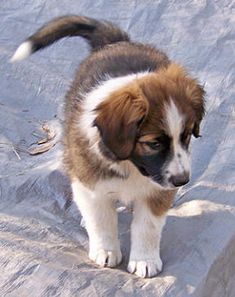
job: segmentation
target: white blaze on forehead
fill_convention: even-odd
[[[184,118],[173,101],[174,100],[170,100],[170,103],[166,105],[165,109],[166,111],[166,115],[167,127],[169,135],[173,138],[173,141],[175,141],[180,138],[179,137],[182,131],[184,123]]]
[[[189,172],[190,170],[190,159],[189,154],[186,149],[182,146],[180,138],[181,138],[181,133],[183,132],[185,123],[185,119],[173,101],[174,100],[170,100],[170,103],[165,106],[166,114],[166,120],[167,130],[169,135],[172,139],[173,158],[166,169],[166,171],[168,171],[169,176],[173,175],[184,174],[182,173],[186,171]]]

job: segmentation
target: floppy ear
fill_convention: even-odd
[[[129,157],[134,147],[137,134],[140,126],[148,112],[148,102],[139,87],[137,85],[133,87],[114,92],[103,102],[95,110],[97,114],[94,124],[99,130],[104,144],[115,154],[118,159],[123,160]]]
[[[205,99],[204,101],[205,92],[203,88],[196,80],[192,79],[188,79],[188,85],[186,88],[186,94],[190,100],[191,100],[193,109],[195,114],[195,120],[193,130],[192,132],[195,138],[196,137],[197,138],[201,136],[200,133],[200,124],[202,120],[205,113]]]
[[[204,88],[200,85],[196,79],[191,78],[183,67],[177,64],[173,63],[172,63],[165,69],[165,73],[164,74],[176,83],[178,88],[183,90],[181,91],[186,94],[186,96],[189,100],[194,111],[195,117],[195,122],[193,130],[193,134],[196,138],[201,136],[200,135],[200,124],[203,117],[205,113],[205,102],[204,98],[205,94]]]

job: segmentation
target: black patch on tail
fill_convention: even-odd
[[[64,16],[54,19],[42,27],[34,34],[27,39],[27,41],[31,41],[32,47],[33,52],[44,48],[48,46],[62,38],[66,37],[79,36],[85,38],[89,43],[93,51],[94,50],[98,50],[106,45],[116,43],[122,41],[129,41],[129,38],[127,34],[116,26],[109,22],[105,21],[98,21],[94,19],[86,17],[71,15],[67,16]]]

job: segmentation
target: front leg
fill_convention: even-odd
[[[135,273],[137,275],[141,277],[152,277],[158,274],[162,269],[162,262],[160,256],[160,242],[162,229],[165,223],[165,215],[158,216],[153,213],[150,208],[146,201],[137,201],[134,206],[133,222],[131,228],[131,248],[129,262],[127,270],[131,273]]]
[[[77,180],[72,183],[73,196],[74,200],[78,207],[85,221],[85,226],[88,233],[89,239],[89,255],[90,259],[94,261],[99,265],[103,267],[105,266],[112,267],[118,265],[121,261],[122,257],[120,249],[120,244],[118,239],[117,228],[117,215],[114,203],[109,197],[105,196],[99,197],[101,196],[93,191],[91,191]]]

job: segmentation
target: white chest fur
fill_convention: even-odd
[[[124,179],[118,178],[114,178],[100,181],[96,184],[95,188],[95,192],[100,196],[105,196],[103,195],[109,196],[122,202],[128,204],[133,201],[143,199],[150,195],[157,190],[162,190],[148,178],[142,175],[130,162],[126,161],[121,167],[122,171],[128,175],[128,178]]]

